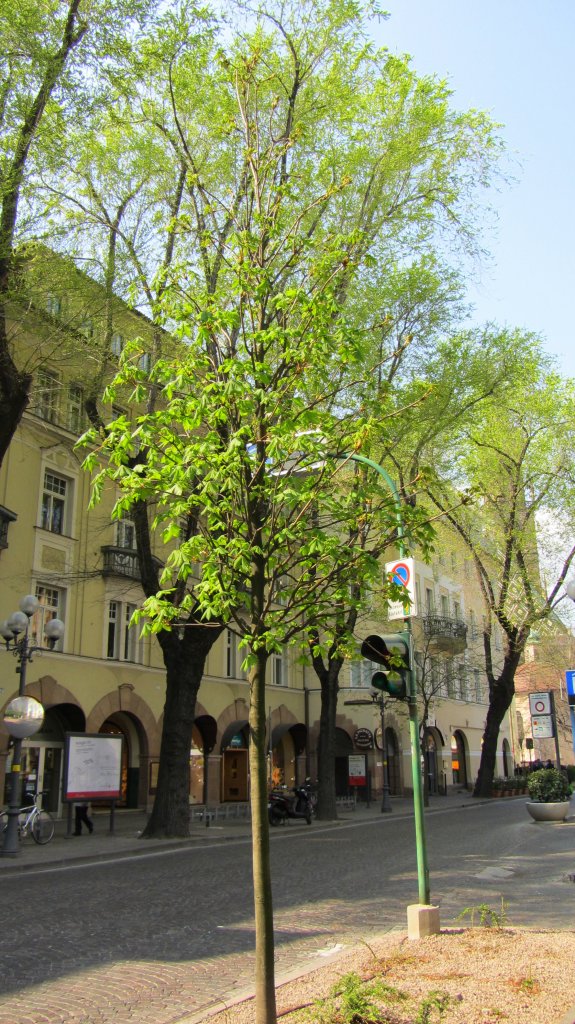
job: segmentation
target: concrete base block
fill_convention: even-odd
[[[408,937],[411,940],[417,940],[440,932],[439,908],[435,906],[419,904],[415,904],[407,906]]]

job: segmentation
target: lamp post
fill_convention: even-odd
[[[33,698],[25,696],[27,666],[34,652],[47,649],[30,644],[30,622],[39,605],[38,599],[33,595],[28,595],[20,600],[20,611],[14,612],[9,619],[0,623],[0,634],[5,641],[7,647],[17,659],[16,671],[19,676],[18,696],[9,703],[5,711],[4,722],[8,732],[14,739],[12,757],[8,814],[8,822],[1,855],[11,857],[19,856],[18,821],[22,789],[21,762],[22,740],[38,731],[43,722],[44,710],[41,704]],[[58,619],[52,619],[46,624],[45,631],[49,651],[64,634],[64,623]]]

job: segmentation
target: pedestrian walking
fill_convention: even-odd
[[[74,835],[79,836],[82,834],[82,823],[86,826],[91,835],[93,831],[93,822],[89,816],[89,803],[81,803],[75,805],[75,828]]]

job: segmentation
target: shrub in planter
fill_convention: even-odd
[[[530,774],[527,782],[529,795],[532,801],[542,803],[558,803],[569,800],[571,793],[571,788],[565,775],[556,768],[547,768],[537,770]]]

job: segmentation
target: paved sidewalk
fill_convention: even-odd
[[[93,809],[94,832],[90,835],[84,831],[80,837],[67,834],[67,821],[57,820],[55,835],[50,843],[40,847],[29,835],[20,845],[17,857],[3,857],[0,850],[0,878],[15,872],[67,865],[83,861],[103,860],[137,854],[144,855],[154,851],[218,840],[224,841],[249,836],[251,832],[250,818],[230,817],[204,821],[194,820],[190,826],[190,837],[182,839],[141,839],[148,815],[143,811],[125,810],[115,811],[114,834],[110,833],[110,812]],[[478,806],[482,801],[474,799],[469,792],[456,790],[445,796],[433,796],[426,814],[449,809]],[[340,822],[382,817],[380,802],[375,801],[368,806],[359,803],[356,808],[338,810],[338,821],[331,823],[322,822],[322,827],[330,825],[336,828]],[[384,816],[403,817],[413,815],[413,802],[410,797],[402,798],[392,797],[392,813]]]

